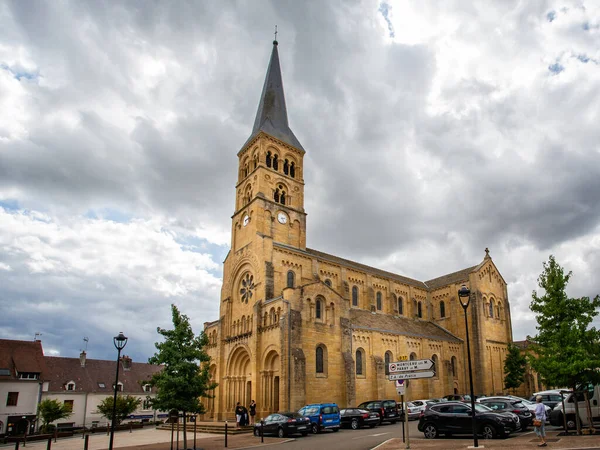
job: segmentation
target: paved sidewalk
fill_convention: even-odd
[[[152,428],[137,430],[116,432],[114,436],[113,448],[133,450],[170,450],[171,431]],[[228,448],[237,449],[262,446],[285,442],[290,440],[268,437],[263,438],[265,443],[261,444],[260,439],[248,433],[228,437]],[[196,433],[196,448],[206,450],[224,449],[224,435],[203,433]],[[52,439],[51,450],[84,450],[84,440],[80,435],[68,438],[59,438],[56,443]],[[108,448],[109,436],[104,433],[89,434],[88,450],[103,450]],[[47,441],[31,441],[26,443],[26,448],[20,442],[20,450],[46,450]],[[187,439],[188,449],[193,448],[194,440],[194,432],[187,432]],[[179,437],[179,450],[184,450],[183,441],[183,434],[180,430]],[[15,448],[15,443],[0,446],[5,450]],[[173,450],[177,449],[176,442],[173,442]]]
[[[547,432],[547,438],[548,446],[544,449],[565,450],[569,450],[600,449],[600,435],[572,436],[557,436],[559,432]],[[518,435],[509,439],[501,439],[487,440],[479,439],[479,448],[484,447],[485,449],[506,450],[534,449],[538,448],[539,441],[534,432],[526,432]],[[465,439],[448,438],[428,439],[421,438],[417,439],[411,438],[410,445],[410,449],[425,449],[454,450],[472,448],[473,444],[473,438]],[[375,448],[378,450],[401,450],[406,448],[406,444],[402,442],[402,439],[391,439]]]

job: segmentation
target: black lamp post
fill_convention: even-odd
[[[472,427],[474,443],[474,447],[478,448],[478,442],[476,420],[475,414],[476,416],[474,393],[472,371],[470,348],[469,333],[467,315],[467,311],[470,301],[470,290],[463,284],[458,291],[459,300],[464,310],[465,323],[467,347],[467,351],[469,375],[472,416]]]
[[[113,449],[113,442],[115,425],[116,417],[116,406],[118,386],[119,368],[120,355],[121,351],[125,346],[127,342],[128,338],[121,331],[118,336],[114,337],[113,340],[114,344],[118,351],[117,363],[115,384],[114,385],[114,389],[113,408],[111,426],[109,445],[108,449],[111,450]]]

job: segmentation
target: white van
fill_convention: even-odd
[[[590,384],[586,388],[593,420],[600,420],[600,385],[594,386]],[[564,400],[566,420],[568,429],[576,429],[576,420],[574,398],[573,393],[564,393]],[[578,393],[577,397],[579,414],[582,426],[589,426],[587,404],[585,401],[583,393]],[[563,419],[563,407],[562,403],[558,403],[550,415],[550,424],[557,426],[564,426]],[[579,391],[584,390],[580,387]]]

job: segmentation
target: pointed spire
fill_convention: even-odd
[[[289,127],[278,52],[278,42],[274,39],[272,52],[254,124],[251,139],[258,133],[262,131],[280,140],[301,150],[304,150],[302,146]]]

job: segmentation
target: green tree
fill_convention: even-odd
[[[164,337],[164,341],[155,343],[157,351],[149,360],[150,364],[162,365],[163,369],[153,375],[149,383],[157,388],[157,396],[149,401],[155,409],[166,411],[174,410],[181,411],[184,417],[183,440],[184,448],[187,448],[187,439],[185,423],[187,413],[204,413],[205,409],[200,399],[213,397],[209,392],[216,388],[217,384],[210,381],[209,366],[210,358],[204,349],[208,342],[208,338],[202,331],[199,336],[195,336],[193,332],[187,316],[181,314],[175,305],[171,305],[174,330],[168,330],[157,327],[157,332]]]
[[[533,290],[530,308],[536,315],[538,335],[530,339],[534,342],[529,359],[531,365],[538,372],[549,386],[565,386],[575,390],[583,384],[600,382],[600,374],[597,370],[600,365],[600,332],[594,327],[590,326],[600,307],[600,296],[593,297],[569,298],[566,293],[566,288],[573,272],[566,273],[551,254],[548,261],[543,264],[544,269],[538,280],[538,285],[543,291],[543,296]],[[575,412],[578,416],[578,407]]]
[[[526,357],[522,355],[518,347],[512,343],[508,345],[508,352],[504,364],[504,385],[505,389],[512,389],[513,393],[524,381],[525,375],[525,371],[527,362]]]
[[[124,396],[119,394],[117,397],[116,406],[116,413],[115,424],[119,424],[137,409],[142,402],[142,399],[129,395]],[[97,406],[97,411],[105,417],[112,422],[113,418],[113,397],[111,396],[106,398]]]
[[[41,433],[49,431],[49,424],[54,421],[67,418],[72,415],[72,411],[71,407],[66,405],[55,399],[45,399],[38,404],[38,414],[42,420]]]

